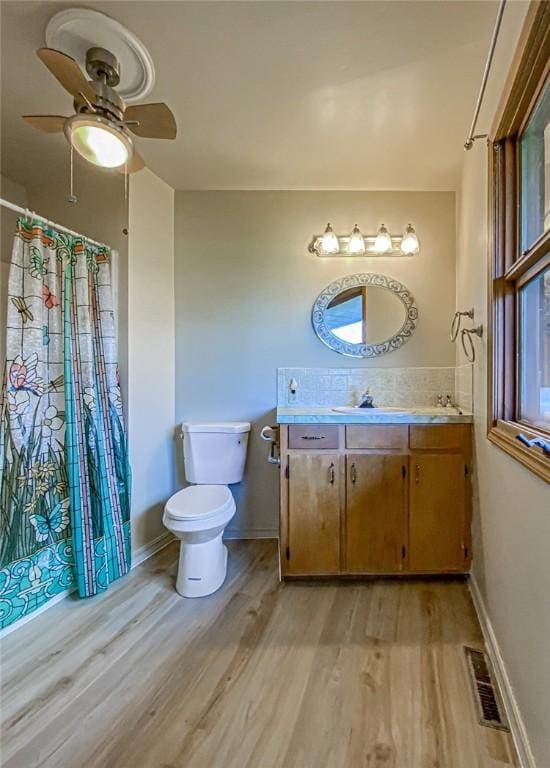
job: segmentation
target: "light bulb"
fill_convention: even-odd
[[[86,115],[75,115],[67,122],[64,130],[68,139],[76,151],[88,161],[97,166],[108,168],[117,168],[127,164],[133,152],[133,145],[131,140],[122,129],[102,117]]]
[[[350,235],[348,245],[348,250],[350,254],[357,255],[361,255],[365,253],[365,242],[363,236],[358,227],[356,223]]]
[[[419,243],[418,238],[414,229],[410,223],[406,229],[402,239],[400,248],[403,254],[408,255],[418,253],[419,249]]]
[[[329,222],[321,239],[321,251],[325,254],[336,254],[339,252],[340,248],[338,239],[332,228]]]
[[[72,143],[76,150],[86,159],[94,164],[104,167],[114,168],[122,165],[128,160],[128,152],[123,142],[115,135],[99,127],[91,126],[81,126],[72,131]]]
[[[391,237],[387,229],[383,223],[378,231],[373,247],[375,253],[380,254],[384,254],[389,252],[393,249]]]

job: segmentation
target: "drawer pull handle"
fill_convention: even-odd
[[[331,463],[330,467],[329,468],[329,481],[331,485],[333,485],[335,481],[335,474],[334,463]]]
[[[420,466],[417,462],[415,465],[415,483],[418,484],[419,484],[420,480]]]
[[[326,439],[324,435],[319,436],[315,435],[302,435],[302,440],[319,440]]]
[[[352,483],[355,484],[357,479],[357,472],[355,463],[352,463],[350,471],[350,478]]]

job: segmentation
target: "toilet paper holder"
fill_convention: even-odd
[[[268,425],[263,427],[260,433],[260,437],[265,441],[270,442],[270,448],[267,459],[268,463],[274,464],[280,466],[281,461],[279,451],[279,429],[277,425],[271,426]]]

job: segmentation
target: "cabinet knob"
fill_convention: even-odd
[[[357,479],[357,472],[355,463],[351,463],[350,474],[350,478],[352,483],[355,484]]]
[[[420,467],[419,463],[416,463],[415,466],[415,483],[418,484],[419,484],[420,480]]]
[[[334,463],[331,463],[330,467],[329,468],[329,483],[333,485],[335,481],[335,472]]]

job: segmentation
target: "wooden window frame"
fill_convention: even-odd
[[[550,75],[550,1],[536,0],[530,5],[511,71],[489,138],[489,192],[488,361],[487,435],[489,440],[550,484],[550,460],[540,448],[527,447],[517,439],[518,434],[550,440],[550,430],[519,420],[518,352],[518,302],[520,287],[549,266],[550,231],[545,232],[524,254],[520,250],[520,196],[519,141]]]

